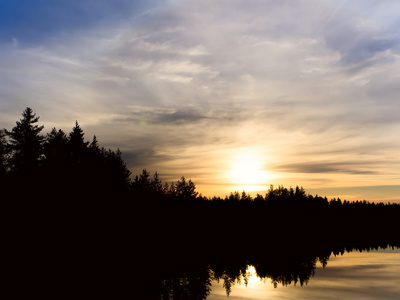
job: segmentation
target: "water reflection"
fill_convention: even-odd
[[[356,251],[337,256],[332,256],[329,261],[329,265],[325,268],[318,263],[313,277],[306,287],[302,287],[291,285],[275,288],[271,280],[267,279],[262,280],[255,275],[251,277],[247,286],[243,282],[235,284],[229,299],[251,299],[255,300],[262,299],[337,299],[399,299],[400,293],[400,250],[387,250],[364,252]],[[214,281],[212,283],[212,292],[207,300],[227,299],[226,292],[221,283]]]
[[[334,255],[357,250],[386,248],[390,246],[400,246],[398,231],[398,207],[362,205],[358,208],[348,205],[314,203],[314,198],[306,198],[295,204],[276,203],[272,200],[236,201],[234,197],[225,201],[178,198],[138,198],[128,204],[124,202],[100,202],[93,205],[89,202],[63,202],[60,209],[66,217],[52,236],[60,237],[57,244],[61,250],[55,252],[58,257],[54,260],[61,263],[55,267],[62,274],[58,284],[60,293],[64,298],[157,299],[207,299],[214,296],[217,285],[221,284],[224,296],[234,297],[239,281],[248,286],[252,278],[249,273],[249,266],[253,266],[258,278],[271,283],[273,291],[294,287],[311,286],[319,265],[329,268],[330,261]]]
[[[225,260],[221,257],[211,261],[204,261],[200,259],[195,263],[186,262],[178,267],[174,262],[167,266],[163,275],[158,274],[159,282],[150,288],[159,291],[158,295],[153,294],[154,299],[219,299],[222,295],[221,288],[225,299],[228,295],[232,299],[237,296],[244,296],[250,299],[255,291],[267,293],[271,293],[271,288],[278,291],[280,286],[285,287],[304,286],[309,284],[318,270],[318,280],[320,287],[313,285],[309,292],[315,293],[322,290],[321,281],[328,291],[335,279],[339,278],[345,274],[350,278],[356,278],[361,274],[371,274],[375,271],[386,272],[384,265],[358,265],[354,260],[348,265],[343,265],[340,253],[346,253],[346,257],[354,254],[350,251],[357,249],[346,249],[350,252],[344,251],[335,252],[340,256],[336,256],[332,252],[316,253],[310,254],[291,252],[280,248],[281,252],[270,255],[261,256],[251,255],[238,260]],[[374,249],[358,249],[357,255],[362,251],[369,251]],[[335,262],[332,267],[326,267],[331,261]],[[148,296],[151,290],[147,290],[142,294]],[[154,273],[151,277],[145,279],[154,281]],[[386,285],[390,285],[390,279],[388,275]],[[265,287],[260,289],[260,281]],[[338,268],[337,261],[342,263]],[[400,254],[396,253],[399,260]],[[355,285],[353,281],[354,288],[359,288]],[[286,287],[283,292],[287,293]],[[370,251],[365,253],[371,255]]]

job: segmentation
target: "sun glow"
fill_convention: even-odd
[[[236,185],[242,189],[249,191],[256,189],[261,185],[267,185],[267,180],[271,178],[271,174],[267,171],[263,170],[263,162],[257,155],[253,154],[244,154],[239,156],[238,156],[233,160],[232,169],[229,170],[228,176],[232,183]]]

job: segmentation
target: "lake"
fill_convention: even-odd
[[[164,200],[144,201],[139,205],[133,201],[128,205],[117,203],[112,206],[106,202],[101,205],[83,207],[68,203],[60,209],[66,217],[52,235],[61,234],[59,252],[54,252],[59,263],[56,267],[62,275],[57,281],[58,293],[64,298],[157,299],[199,299],[240,299],[400,299],[400,242],[398,232],[399,207],[359,203],[352,205],[325,204],[321,206],[307,198],[312,203],[290,204],[251,201],[245,202]],[[40,250],[39,256],[48,253]],[[44,241],[54,241],[46,236]],[[50,228],[46,222],[44,228]]]
[[[247,287],[243,278],[238,282],[233,283],[231,287],[229,298],[227,298],[227,292],[223,280],[213,280],[211,283],[211,292],[206,300],[229,299],[330,299],[350,299],[354,300],[359,299],[400,299],[400,249],[393,249],[389,248],[384,250],[362,251],[364,252],[357,251],[336,255],[331,255],[325,267],[323,267],[321,261],[317,263],[314,275],[310,279],[307,284],[286,284],[278,283],[275,288],[271,278],[260,279],[257,275],[255,268],[251,266],[247,268]]]

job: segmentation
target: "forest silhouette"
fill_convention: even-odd
[[[146,170],[132,179],[120,150],[115,151],[101,147],[95,135],[91,142],[85,141],[84,132],[77,121],[69,134],[57,128],[42,136],[43,125],[39,125],[39,118],[29,106],[22,112],[22,117],[10,131],[0,130],[0,176],[2,200],[9,225],[7,249],[12,265],[8,278],[13,282],[23,274],[32,279],[39,273],[46,274],[46,282],[32,284],[31,290],[43,294],[50,284],[57,298],[108,296],[118,299],[205,299],[210,292],[212,279],[223,280],[228,296],[233,284],[242,278],[246,283],[246,267],[253,264],[259,277],[269,278],[276,284],[308,283],[319,260],[325,267],[331,255],[353,250],[400,247],[398,228],[400,205],[336,199],[310,195],[302,188],[270,187],[265,196],[259,195],[253,198],[245,192],[234,192],[225,197],[204,197],[198,194],[194,182],[183,177],[172,183],[163,183],[157,171],[152,175]]]

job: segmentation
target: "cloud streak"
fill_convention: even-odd
[[[374,170],[374,165],[379,165],[383,162],[359,162],[336,162],[325,162],[297,163],[285,165],[278,166],[274,169],[280,170],[298,173],[329,173],[352,174],[377,174],[378,172]]]

